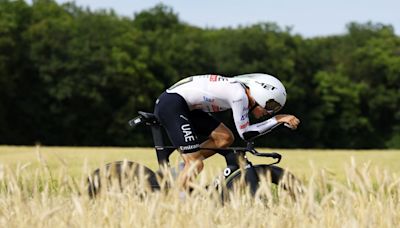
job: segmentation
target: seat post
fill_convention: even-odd
[[[159,125],[151,125],[151,127],[153,139],[155,150],[156,150],[157,158],[160,168],[164,166],[170,166],[169,162],[169,158],[172,153],[175,149],[176,148],[168,147],[166,148],[164,144],[163,136],[162,131],[162,127]]]
[[[154,146],[156,151],[157,157],[158,162],[160,167],[161,168],[165,166],[169,166],[169,157],[176,148],[170,146],[166,146],[164,145],[163,134],[163,129],[161,125],[154,114],[148,112],[138,111],[139,115],[140,116],[133,119],[129,121],[130,126],[135,126],[141,123],[144,123],[151,128]]]

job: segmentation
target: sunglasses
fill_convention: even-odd
[[[272,99],[271,99],[266,102],[265,108],[270,115],[271,113],[271,115],[278,112],[282,107],[279,103]]]
[[[272,99],[271,99],[267,101],[264,109],[266,109],[267,113],[270,115],[272,115],[280,110],[282,107],[279,103]],[[249,112],[251,112],[258,106],[260,106],[256,101],[254,105],[254,106],[250,108]]]

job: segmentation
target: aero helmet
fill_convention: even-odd
[[[246,74],[233,77],[238,81],[245,84],[250,90],[250,93],[257,103],[268,111],[274,113],[278,112],[285,104],[287,94],[284,85],[276,78],[270,75],[261,73],[254,73],[250,74]]]

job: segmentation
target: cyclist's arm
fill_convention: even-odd
[[[280,124],[275,117],[273,117],[265,121],[258,123],[250,125],[248,114],[249,113],[248,104],[248,100],[247,95],[243,94],[240,96],[234,96],[235,98],[231,100],[231,105],[233,116],[237,131],[242,139],[247,140],[257,137],[266,133],[270,131],[274,128]]]
[[[243,137],[242,138],[246,140],[252,139],[269,132],[273,129],[281,124],[281,123],[278,122],[275,117],[273,117],[269,119],[259,123],[250,125],[243,133]]]

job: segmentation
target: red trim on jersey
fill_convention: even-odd
[[[246,124],[240,125],[240,129],[245,129],[248,125],[249,127],[249,122],[244,123]]]
[[[214,82],[217,81],[217,77],[219,76],[215,75],[210,75],[210,79],[209,80]]]

